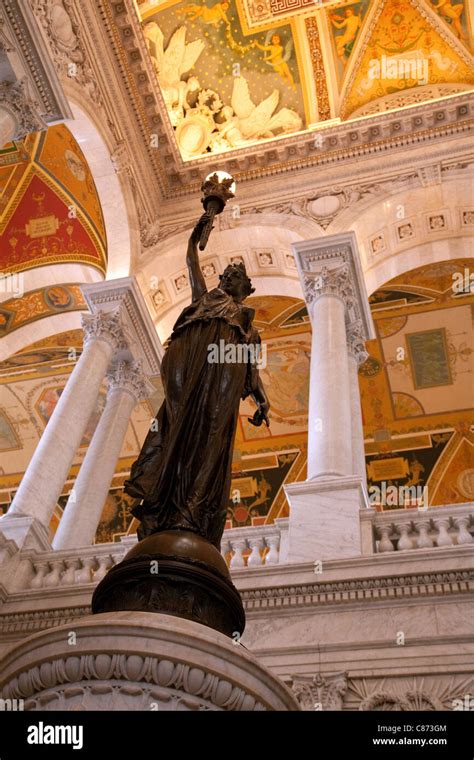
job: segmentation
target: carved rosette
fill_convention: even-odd
[[[102,340],[110,343],[115,351],[126,347],[126,343],[122,323],[119,311],[105,312],[101,310],[93,314],[83,314],[81,320],[84,333],[84,344],[91,340]]]
[[[146,398],[154,391],[154,387],[148,380],[142,369],[142,361],[128,362],[120,361],[112,367],[107,374],[107,378],[109,382],[109,395],[115,392],[125,392],[130,394],[137,403]]]

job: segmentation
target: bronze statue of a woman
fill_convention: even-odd
[[[221,276],[219,286],[208,291],[199,263],[197,246],[204,228],[210,221],[206,212],[198,222],[189,239],[187,254],[187,263],[192,293],[192,303],[184,309],[175,324],[163,359],[161,373],[165,399],[147,436],[140,454],[125,485],[125,492],[142,501],[131,510],[141,523],[137,533],[141,540],[157,532],[173,530],[190,531],[206,539],[219,549],[225,523],[230,489],[232,454],[240,401],[250,395],[258,405],[251,422],[256,425],[268,424],[269,403],[258,373],[256,360],[260,341],[257,330],[252,325],[254,310],[244,305],[244,299],[254,291],[243,264],[229,264]],[[242,344],[255,350],[249,351],[220,352],[221,359],[227,356],[241,361],[211,361],[211,347]]]

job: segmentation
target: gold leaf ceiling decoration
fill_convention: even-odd
[[[184,161],[236,149],[304,131],[315,131],[316,141],[323,127],[370,114],[397,109],[424,101],[434,101],[474,88],[473,19],[469,3],[438,0],[303,0],[154,0],[137,4],[156,77]]]

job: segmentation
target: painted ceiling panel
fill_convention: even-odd
[[[91,265],[105,274],[107,244],[101,206],[90,170],[78,144],[65,125],[50,126],[45,132],[29,135],[23,143],[7,145],[0,153],[0,268],[5,274],[61,262],[77,262]]]
[[[310,0],[204,0],[190,4],[188,0],[155,0],[138,4],[144,32],[157,78],[183,159],[189,160],[206,154],[238,149],[266,140],[301,131],[318,129],[331,119],[331,124],[365,114],[394,109],[425,100],[434,100],[474,87],[473,31],[471,13],[467,3],[453,3],[448,0],[330,0],[316,3]]]

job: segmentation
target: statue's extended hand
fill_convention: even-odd
[[[194,228],[191,234],[189,241],[191,243],[196,247],[201,237],[202,232],[207,223],[209,222],[210,216],[206,211],[200,218]]]
[[[257,426],[261,426],[264,420],[268,428],[269,426],[269,417],[268,419],[269,403],[259,403],[257,409],[254,414],[252,418],[248,418],[248,420],[252,425]]]

